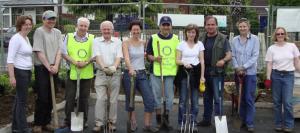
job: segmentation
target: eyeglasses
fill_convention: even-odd
[[[285,35],[285,33],[276,33],[276,36],[283,35]]]

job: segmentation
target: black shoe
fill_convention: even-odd
[[[160,130],[159,129],[151,126],[145,126],[143,129],[144,132],[155,133],[156,133]]]
[[[169,119],[169,115],[168,114],[164,116],[163,117],[162,124],[162,128],[166,128],[168,130],[172,130],[173,128],[170,124]]]
[[[242,128],[247,128],[247,125],[245,123],[241,123],[243,124],[239,127]]]
[[[211,126],[211,123],[208,121],[202,120],[202,121],[197,123],[197,126],[206,127]]]

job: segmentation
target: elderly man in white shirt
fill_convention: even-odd
[[[103,129],[104,125],[108,124],[111,130],[116,130],[117,110],[117,99],[119,94],[121,75],[121,71],[119,66],[122,56],[123,58],[122,50],[121,41],[117,38],[112,37],[114,27],[111,21],[105,21],[100,24],[100,28],[102,36],[94,39],[93,46],[93,54],[96,58],[97,67],[98,69],[96,75],[95,83],[95,87],[97,98],[95,109],[95,126],[93,131],[97,132]],[[107,101],[109,99],[109,104]],[[107,102],[109,105],[107,107]],[[106,108],[109,107],[109,109]]]

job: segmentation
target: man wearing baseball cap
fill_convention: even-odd
[[[176,48],[179,43],[179,40],[177,35],[171,33],[172,27],[172,19],[168,16],[162,16],[159,22],[159,27],[160,31],[156,34],[153,34],[148,42],[147,49],[147,55],[148,59],[151,63],[150,64],[150,80],[155,101],[154,105],[156,113],[156,119],[158,128],[165,127],[169,130],[173,128],[169,125],[169,113],[172,109],[174,94],[174,89],[173,82],[177,71],[176,58]],[[166,102],[166,110],[164,110],[166,114],[162,120],[162,110],[161,112],[162,107],[161,100],[163,96],[162,95],[161,80],[160,76],[163,76],[164,86],[164,95]]]
[[[37,28],[34,34],[33,39],[33,43],[34,60],[35,78],[35,91],[37,94],[37,98],[35,103],[34,124],[33,132],[41,133],[45,130],[53,132],[53,127],[50,122],[51,122],[51,116],[52,106],[51,93],[50,78],[51,74],[54,78],[54,81],[56,81],[60,62],[61,58],[60,46],[62,46],[62,40],[61,33],[58,29],[54,28],[56,21],[56,12],[49,10],[44,12],[42,17],[43,21],[43,25],[41,27]]]

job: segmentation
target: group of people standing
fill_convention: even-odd
[[[43,25],[35,30],[32,47],[27,36],[33,27],[32,19],[27,16],[20,16],[16,23],[17,32],[10,41],[7,61],[11,86],[16,87],[16,94],[13,112],[12,132],[32,133],[26,122],[26,99],[33,66],[36,80],[35,89],[37,96],[35,108],[33,132],[39,133],[45,130],[54,131],[50,123],[52,107],[50,83],[50,77],[56,78],[62,58],[66,60],[69,68],[66,89],[66,102],[65,111],[66,117],[62,125],[64,127],[70,127],[71,121],[71,113],[74,109],[76,92],[76,80],[80,77],[79,112],[84,112],[84,127],[87,127],[88,111],[88,100],[95,75],[94,84],[97,96],[95,108],[95,124],[93,131],[98,132],[102,130],[105,125],[109,123],[111,130],[116,130],[118,99],[121,82],[125,91],[126,101],[125,108],[130,117],[131,130],[135,131],[138,125],[133,107],[129,107],[130,91],[131,85],[142,94],[144,106],[144,122],[143,131],[148,132],[158,132],[163,123],[162,119],[167,122],[167,128],[171,129],[169,117],[173,107],[174,91],[175,85],[179,92],[179,101],[178,126],[182,124],[187,106],[187,98],[190,92],[191,108],[191,121],[200,126],[210,126],[213,113],[217,115],[223,115],[223,100],[218,99],[223,97],[225,69],[228,63],[232,60],[237,87],[241,80],[244,86],[241,93],[240,114],[244,126],[249,132],[254,132],[254,119],[255,111],[254,98],[256,87],[257,62],[259,54],[259,39],[250,32],[250,22],[246,19],[241,19],[236,23],[240,34],[233,39],[231,47],[226,36],[219,32],[217,19],[212,16],[206,16],[204,23],[205,33],[200,34],[198,25],[192,24],[187,25],[184,31],[185,39],[180,42],[177,35],[172,33],[172,21],[170,17],[164,15],[159,22],[159,32],[152,35],[147,42],[140,38],[142,27],[140,21],[133,21],[129,24],[130,38],[122,42],[118,38],[112,37],[114,27],[111,21],[104,21],[100,24],[101,38],[87,32],[90,24],[89,19],[82,17],[78,19],[75,32],[66,34],[64,41],[60,31],[54,27],[56,23],[56,13],[50,10],[43,13]],[[275,131],[292,132],[294,124],[291,99],[293,93],[294,75],[295,69],[300,70],[299,61],[299,51],[294,43],[287,43],[287,34],[284,28],[280,27],[275,30],[273,37],[275,44],[268,49],[266,57],[267,66],[266,89],[271,87],[274,103]],[[199,93],[198,88],[200,82],[205,82],[206,88],[204,95],[204,113],[201,121],[197,122],[199,107]],[[120,67],[121,58],[125,58],[126,67],[123,76]],[[149,80],[145,66],[145,58],[150,62],[149,73]],[[155,112],[157,126],[152,126],[152,114]],[[135,77],[135,83],[131,84],[131,77]],[[162,116],[162,108],[165,104],[165,111]],[[162,105],[162,97],[166,103]],[[186,88],[189,81],[190,87]],[[193,131],[198,132],[197,127]],[[186,79],[188,74],[190,78]]]

